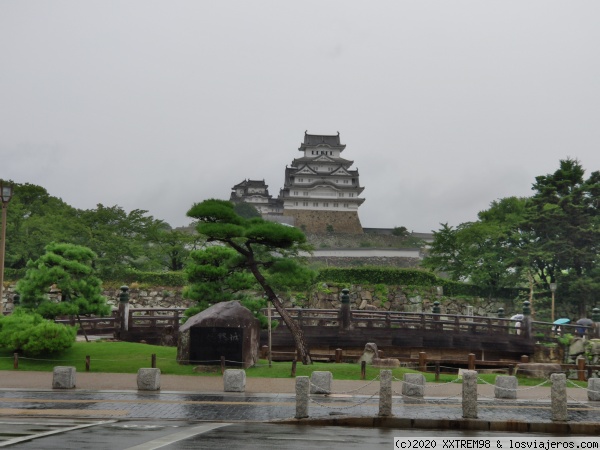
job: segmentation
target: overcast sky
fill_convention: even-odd
[[[345,158],[355,161],[366,200],[358,211],[364,227],[406,226],[409,230],[425,232],[473,220],[497,198],[530,195],[535,176],[555,172],[561,158],[578,158],[588,173],[600,169],[600,1],[351,1],[260,1],[140,0],[62,1],[0,0],[0,178],[40,185],[76,208],[90,209],[99,204],[145,210],[175,227],[190,223],[185,214],[192,204],[207,198],[229,198],[232,186],[247,178],[264,179],[275,197],[283,185],[285,168],[296,156],[305,131],[314,134],[341,134]]]

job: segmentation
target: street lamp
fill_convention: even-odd
[[[13,184],[5,184],[3,180],[0,180],[0,198],[2,205],[2,225],[0,239],[0,315],[3,315],[3,294],[4,272],[5,246],[6,225],[7,219],[7,207],[13,195]]]
[[[557,287],[557,283],[550,283],[549,285],[551,292],[552,297],[551,304],[551,321],[554,322],[555,318],[555,294]]]

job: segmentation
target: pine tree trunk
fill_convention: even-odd
[[[304,365],[312,364],[308,347],[305,341],[303,332],[299,325],[294,320],[284,307],[273,290],[267,283],[263,276],[256,267],[251,267],[250,269],[257,280],[263,288],[269,300],[273,305],[288,328],[294,340],[297,352],[299,353],[301,360]]]
[[[86,331],[83,326],[81,320],[80,316],[81,315],[77,314],[77,319],[79,323],[81,329],[84,335],[86,342],[90,342],[89,341]]]

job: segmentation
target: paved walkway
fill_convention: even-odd
[[[224,393],[222,377],[161,375],[161,392],[138,391],[136,374],[76,373],[77,388],[72,390],[52,390],[52,372],[0,371],[0,416],[26,416],[137,419],[153,418],[187,420],[234,421],[272,421],[293,420],[295,413],[295,380],[288,379],[247,378],[245,393]],[[461,385],[455,383],[443,384],[427,383],[424,400],[401,396],[401,382],[397,381],[393,383],[393,415],[399,420],[405,420],[404,427],[416,427],[425,423],[430,427],[441,427],[462,420]],[[551,420],[549,386],[520,388],[517,400],[494,400],[494,386],[479,384],[478,420],[490,427],[501,423],[530,427],[532,423],[555,425]],[[358,418],[375,420],[379,412],[379,381],[333,381],[333,395],[313,395],[309,406],[311,419],[326,420],[349,424]],[[587,402],[587,390],[569,387],[568,398],[569,424],[586,424],[600,434],[600,402]]]

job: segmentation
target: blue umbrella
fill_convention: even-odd
[[[561,325],[566,324],[570,322],[570,319],[568,318],[559,318],[552,323],[556,325]]]

